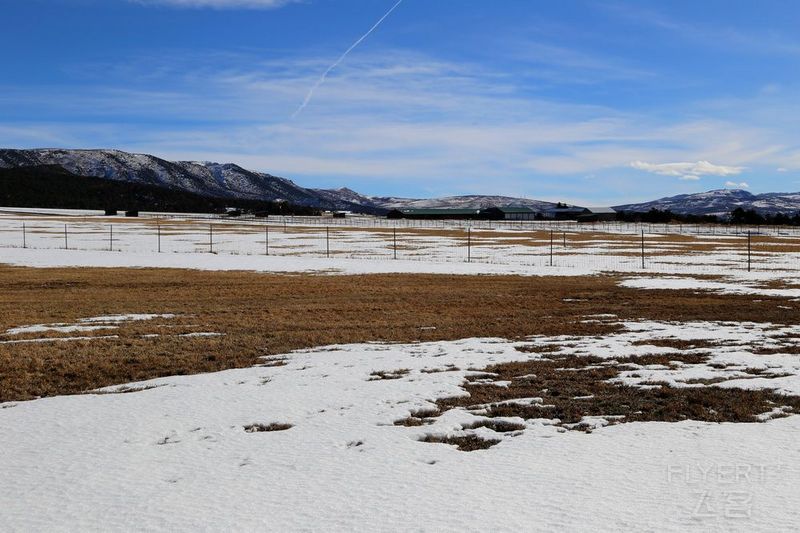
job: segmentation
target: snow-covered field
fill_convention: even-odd
[[[800,417],[795,416],[748,424],[685,422],[619,423],[588,433],[567,430],[547,415],[547,405],[538,419],[517,420],[525,429],[501,434],[487,428],[462,429],[482,416],[460,408],[444,413],[427,426],[405,427],[392,424],[438,398],[464,394],[461,384],[472,368],[530,357],[515,349],[522,344],[496,339],[467,339],[459,341],[404,345],[367,344],[326,347],[268,359],[265,366],[186,377],[165,378],[115,389],[138,392],[57,397],[0,406],[0,472],[0,524],[5,531],[224,530],[589,530],[708,530],[789,531],[800,521],[800,448],[797,443]],[[770,388],[800,394],[800,364],[795,356],[754,356],[748,347],[756,343],[781,346],[786,335],[800,333],[798,326],[776,328],[766,324],[627,322],[622,332],[601,338],[533,338],[523,344],[560,347],[563,352],[611,358],[675,351],[641,343],[661,339],[701,339],[722,343],[709,364],[687,365],[676,370],[641,367],[624,378],[634,383],[657,377],[685,387],[688,380],[725,374],[724,387]],[[420,442],[424,436],[474,434],[502,441],[490,449],[466,453],[450,445]],[[742,369],[757,366],[773,376],[746,379]],[[395,372],[401,368],[409,371],[395,379],[375,379],[375,372]],[[254,425],[286,424],[275,431],[246,431]]]
[[[681,235],[644,233],[644,248],[641,234],[631,234],[629,225],[606,226],[606,233],[589,233],[577,227],[560,226],[551,233],[544,226],[534,233],[529,229],[467,230],[457,225],[440,228],[369,228],[289,224],[278,221],[214,221],[184,220],[175,216],[137,220],[91,216],[41,216],[16,214],[0,214],[0,262],[32,266],[117,266],[255,270],[259,271],[367,273],[372,272],[486,273],[536,275],[580,275],[602,272],[723,275],[746,279],[789,279],[800,273],[800,240],[795,236],[754,236],[749,261],[752,272],[748,272],[747,235]]]
[[[485,377],[477,371],[495,364],[559,356],[595,357],[604,362],[632,358],[612,381],[649,391],[659,382],[680,389],[704,387],[800,396],[800,356],[796,355],[800,325],[723,321],[712,322],[625,321],[618,333],[583,337],[534,337],[521,341],[479,338],[412,344],[363,344],[322,347],[267,358],[257,367],[120,385],[88,394],[0,404],[0,531],[245,530],[363,530],[378,531],[551,530],[793,531],[800,522],[800,418],[779,402],[757,414],[762,423],[628,421],[612,416],[594,416],[582,422],[594,432],[578,431],[548,413],[549,406],[538,397],[517,399],[542,411],[536,418],[505,418],[519,429],[506,432],[479,426],[491,405],[449,409],[415,427],[394,423],[436,406],[436,400],[465,395],[466,380]],[[608,234],[559,249],[550,267],[550,243],[505,231],[472,237],[471,262],[466,262],[465,235],[398,231],[398,259],[394,260],[393,232],[362,228],[331,230],[329,258],[324,227],[271,225],[268,257],[265,224],[214,223],[212,254],[207,222],[161,219],[161,254],[155,220],[115,222],[112,236],[107,219],[95,218],[62,219],[14,215],[0,216],[0,263],[36,267],[153,267],[349,274],[394,272],[460,274],[585,275],[608,271],[630,274],[619,283],[637,289],[684,289],[777,298],[788,308],[798,306],[800,287],[794,289],[800,262],[788,237],[785,252],[777,239],[753,255],[755,271],[747,273],[741,235],[697,236],[707,249],[692,251],[652,234],[643,277],[637,243]],[[84,318],[68,323],[19,325],[2,333],[3,343],[66,343],[113,337],[124,322],[172,318],[172,315],[130,314]],[[488,449],[466,452],[451,445],[421,440],[468,436],[501,441]],[[635,362],[655,354],[676,357],[669,365]],[[615,316],[595,315],[583,319],[617,324]],[[720,274],[722,279],[699,279],[692,274]],[[205,329],[197,335],[222,335]]]

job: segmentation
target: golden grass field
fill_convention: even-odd
[[[176,318],[126,323],[112,332],[118,338],[80,341],[0,344],[0,402],[83,392],[99,387],[164,376],[214,371],[257,364],[261,356],[331,344],[373,341],[406,342],[482,337],[520,338],[531,335],[602,335],[620,326],[580,321],[586,314],[613,313],[623,319],[756,321],[794,324],[800,320],[800,310],[786,308],[784,299],[712,294],[697,295],[692,291],[646,291],[619,287],[614,276],[552,277],[399,275],[321,276],[145,269],[37,269],[0,266],[0,333],[12,327],[45,323],[69,323],[92,316],[131,313],[177,314]],[[13,336],[14,340],[70,335],[50,333],[31,333]],[[180,334],[210,332],[225,334],[217,337],[184,337]],[[83,334],[97,337],[110,334],[102,330]],[[0,335],[0,341],[12,340],[12,336]]]

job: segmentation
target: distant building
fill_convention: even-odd
[[[588,208],[585,208],[584,213],[578,216],[577,221],[580,222],[594,222],[615,221],[617,218],[617,213],[613,208],[607,207],[592,207]]]
[[[547,218],[558,220],[577,220],[580,215],[586,214],[586,208],[574,206],[561,205],[546,212]]]
[[[618,215],[615,210],[609,207],[591,207],[563,206],[552,209],[547,212],[547,217],[556,220],[575,220],[581,222],[615,221]]]
[[[492,207],[481,210],[481,217],[492,220],[535,220],[536,218],[537,212],[527,207]]]
[[[459,209],[437,208],[401,208],[389,211],[386,218],[395,219],[480,219],[481,209]]]

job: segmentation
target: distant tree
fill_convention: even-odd
[[[711,215],[676,214],[669,210],[660,210],[652,207],[648,212],[641,212],[619,211],[616,218],[621,221],[630,222],[659,223],[718,223],[718,216]]]
[[[759,225],[767,223],[765,217],[761,215],[753,209],[746,210],[740,207],[738,207],[731,212],[729,221],[733,224],[748,225]]]

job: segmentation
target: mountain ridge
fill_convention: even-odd
[[[147,154],[136,154],[119,150],[97,149],[54,149],[46,148],[28,150],[0,149],[0,168],[12,168],[57,165],[76,175],[165,187],[211,197],[252,200],[283,201],[297,205],[330,209],[363,209],[371,212],[375,209],[331,198],[323,198],[312,190],[301,187],[288,179],[265,173],[251,171],[232,163],[199,162],[195,161],[170,161]]]
[[[38,149],[0,149],[0,168],[9,168],[57,165],[76,175],[164,187],[208,197],[285,202],[300,206],[378,214],[400,208],[483,208],[493,206],[528,207],[536,211],[546,211],[556,207],[555,203],[527,198],[493,195],[464,195],[425,199],[364,195],[347,187],[331,189],[303,187],[289,179],[262,172],[248,170],[234,163],[220,163],[208,161],[171,161],[148,154],[133,153],[114,149],[81,149],[42,148]],[[664,197],[654,201],[616,205],[614,209],[632,212],[646,212],[652,209],[669,210],[677,214],[714,215],[725,217],[735,208],[752,209],[764,214],[800,212],[800,193],[771,193],[755,194],[739,189],[718,189],[710,191]]]
[[[709,191],[671,196],[647,202],[614,206],[617,211],[646,212],[652,209],[667,210],[677,214],[728,216],[730,212],[738,208],[747,210],[751,209],[763,214],[771,214],[782,213],[789,214],[800,211],[800,193],[780,193],[776,192],[756,194],[740,189],[717,189]]]

